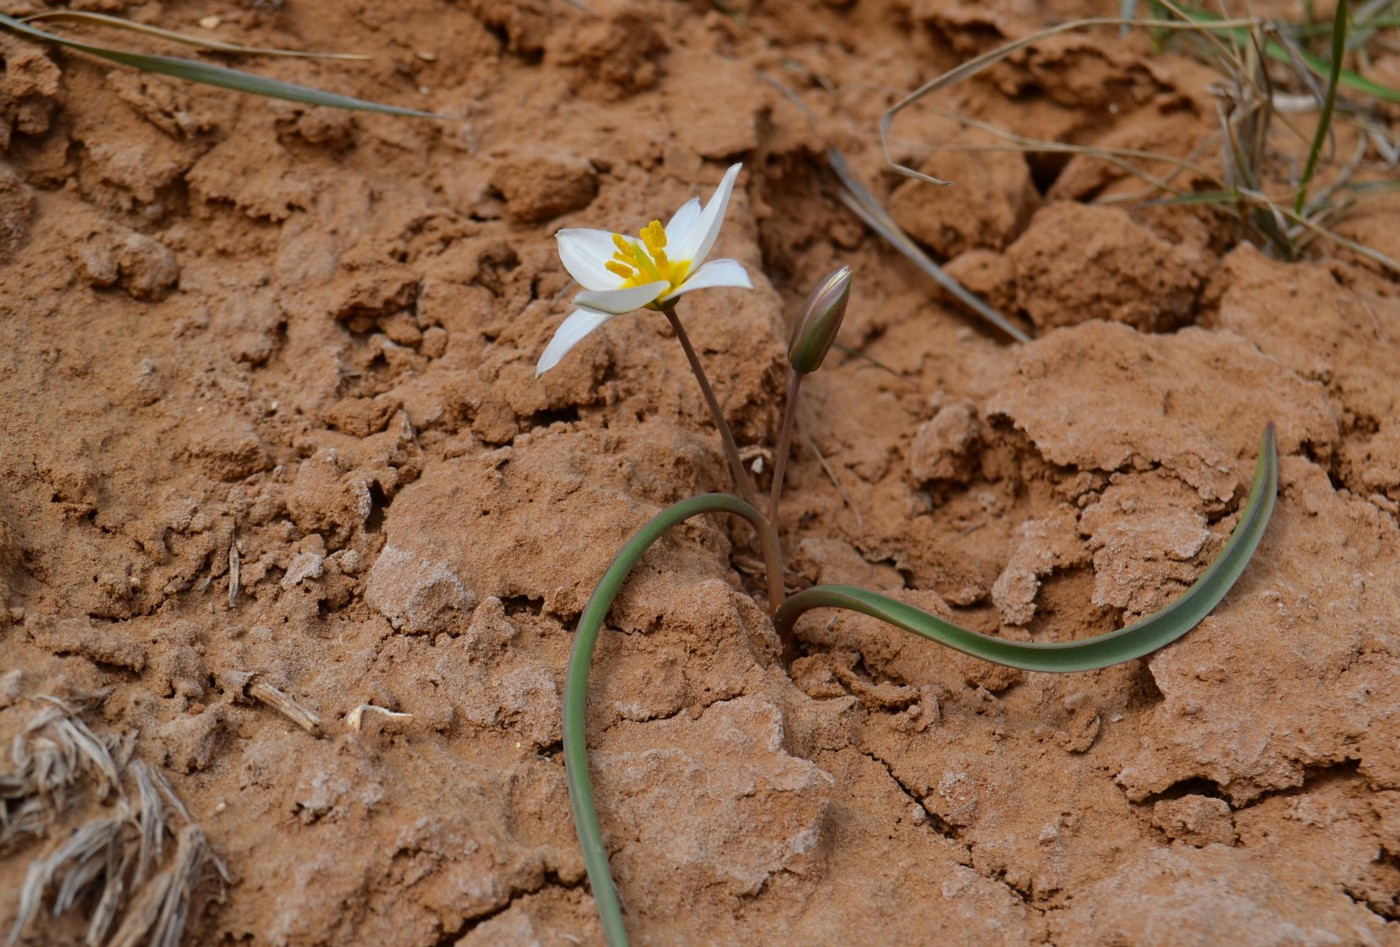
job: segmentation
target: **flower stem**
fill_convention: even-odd
[[[724,450],[730,464],[736,487],[744,500],[756,509],[758,504],[751,482],[740,457],[736,443],[697,355],[673,307],[662,309],[667,317],[685,353],[701,389],[720,434]]]
[[[751,481],[739,455],[737,445],[698,357],[673,307],[663,310],[675,331],[701,389],[720,434],[725,453],[728,459],[737,489],[746,503],[757,510],[758,502]],[[770,614],[777,611],[785,597],[783,554],[775,523],[771,518],[766,520],[760,516],[754,524],[757,532],[766,572]],[[791,640],[784,639],[783,643],[785,656],[791,647]]]
[[[767,519],[776,529],[778,522],[778,509],[783,487],[786,465],[791,446],[791,439],[795,423],[796,409],[803,374],[795,370],[790,370],[785,408],[780,434],[774,459],[774,470]]]
[[[784,564],[780,538],[774,523],[765,520],[762,527],[755,526],[764,560],[769,600],[770,616],[777,613],[785,599]],[[793,642],[790,634],[782,639],[785,660]]]

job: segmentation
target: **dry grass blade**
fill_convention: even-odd
[[[968,290],[929,258],[913,239],[908,236],[864,185],[854,177],[839,151],[833,149],[828,152],[828,161],[846,188],[842,196],[842,201],[868,225],[952,295],[986,321],[1019,342],[1029,342],[1031,338],[1002,315]]]
[[[868,189],[854,177],[840,150],[833,148],[827,152],[828,162],[845,189],[840,196],[843,203],[872,229],[951,294],[978,315],[1017,341],[1029,341],[1029,337],[998,312],[968,290],[929,258],[913,239],[909,237]],[[812,120],[817,115],[798,95],[760,69],[757,73],[759,78],[776,89]]]
[[[21,892],[18,914],[6,942],[6,947],[12,947],[19,942],[20,935],[40,913],[45,892],[59,879],[59,891],[54,904],[54,913],[63,913],[103,874],[108,864],[106,856],[128,823],[125,811],[117,816],[93,820],[80,827],[61,845],[47,857],[38,859],[30,864]],[[115,881],[109,874],[104,881],[104,888]]]
[[[76,715],[79,711],[70,703],[47,697],[48,706],[41,710],[11,742],[12,769],[0,775],[0,855],[10,851],[28,838],[42,835],[68,808],[70,790],[84,774],[94,770],[98,775],[97,790],[101,799],[119,785],[119,767],[106,742],[97,737]]]
[[[1264,55],[1279,62],[1292,63],[1296,57],[1303,68],[1317,77],[1326,79],[1331,68],[1330,62],[1297,47],[1291,53],[1281,42],[1271,41],[1264,45]],[[1202,9],[1183,10],[1173,5],[1163,3],[1193,26],[1204,31],[1230,33],[1251,27],[1251,21],[1244,22],[1227,20]],[[1400,103],[1400,91],[1373,81],[1353,71],[1342,69],[1338,78],[1339,84],[1352,91],[1391,103]],[[1157,25],[1142,21],[1137,21],[1139,25]]]
[[[1340,68],[1347,26],[1345,0],[1339,4],[1331,29],[1332,60],[1323,61],[1300,46],[1293,37],[1300,31],[1259,19],[1230,20],[1182,7],[1170,0],[1161,0],[1160,6],[1179,19],[1171,21],[1090,19],[1066,23],[999,47],[928,82],[888,109],[881,122],[881,143],[888,164],[903,175],[931,181],[939,180],[897,163],[891,155],[890,126],[900,111],[917,103],[925,110],[1008,142],[1012,150],[1040,153],[1066,153],[1096,158],[1144,182],[1148,190],[1134,194],[1117,193],[1106,201],[1207,205],[1233,219],[1242,237],[1291,260],[1316,238],[1329,240],[1396,274],[1400,269],[1390,256],[1339,235],[1328,226],[1363,198],[1395,182],[1357,180],[1364,170],[1369,143],[1390,168],[1400,159],[1400,146],[1392,146],[1388,130],[1338,100],[1339,85],[1395,102],[1393,89],[1382,95],[1369,83]],[[1111,23],[1190,33],[1208,44],[1212,63],[1224,74],[1224,81],[1211,87],[1217,97],[1219,130],[1195,146],[1187,158],[1128,149],[1107,149],[1031,139],[919,101],[930,94],[968,78],[1024,48],[1057,33]],[[1302,175],[1293,170],[1287,196],[1275,196],[1286,149],[1270,137],[1277,127],[1308,155]],[[1335,148],[1334,117],[1344,115],[1358,130],[1357,150],[1343,165],[1323,154],[1326,147]],[[1321,110],[1316,128],[1304,134],[1278,107],[1280,100]],[[1265,63],[1270,59],[1289,65],[1302,96],[1276,89]],[[1211,170],[1200,163],[1212,143],[1219,143],[1219,170]],[[1136,163],[1150,161],[1171,166],[1166,175],[1153,174]],[[994,145],[956,145],[925,150],[1000,150]],[[1173,182],[1185,172],[1196,178],[1183,187]],[[1317,179],[1319,185],[1310,201],[1309,189]],[[900,143],[907,152],[916,146]]]
[[[104,887],[102,895],[92,913],[85,939],[85,947],[99,947],[104,941],[124,902],[126,894],[126,887],[119,872],[113,871],[110,877],[115,877],[115,882]]]
[[[118,784],[119,778],[117,766],[105,744],[80,720],[75,717],[65,717],[54,724],[55,731],[60,738],[60,745],[70,748],[69,752],[81,758],[76,761],[81,766],[83,761],[98,771],[104,777],[99,783],[99,798],[104,798],[109,791]]]
[[[1302,212],[1319,223],[1356,203],[1356,194],[1369,189],[1392,189],[1398,182],[1378,182],[1370,186],[1364,184],[1353,187],[1350,183],[1364,161],[1369,143],[1365,136],[1358,136],[1357,145],[1351,157],[1340,169],[1335,179],[1322,188]]]
[[[117,843],[128,820],[128,814],[123,806],[115,817],[88,822],[70,838],[69,843],[56,852],[52,863],[56,868],[71,860],[72,864],[63,875],[53,902],[53,913],[57,915],[68,912],[91,884],[100,878],[105,880],[104,888],[120,883],[120,873],[115,871]]]
[[[161,862],[163,855],[163,844],[165,832],[165,813],[162,795],[155,785],[152,770],[142,762],[136,761],[130,768],[135,777],[138,797],[140,836],[134,884],[139,885],[145,880],[151,867]]]
[[[1093,18],[1070,21],[1011,42],[974,58],[926,83],[907,95],[884,113],[880,123],[880,142],[886,162],[895,170],[904,175],[935,184],[949,183],[898,163],[892,157],[889,146],[889,129],[899,113],[932,93],[966,80],[1001,61],[1018,51],[1053,36],[1097,26],[1135,26],[1168,30],[1202,30],[1201,25],[1179,21],[1137,20],[1115,17],[1111,18]],[[1252,27],[1258,21],[1251,19],[1238,20],[1222,20],[1214,25],[1218,28]]]
[[[191,46],[205,50],[236,55],[364,61],[371,59],[368,55],[358,54],[307,52],[274,48],[256,47],[247,47],[175,32],[121,18],[98,13],[69,10],[55,10],[23,17],[21,22],[52,21],[60,20],[123,30]]]
[[[860,512],[844,489],[834,470],[813,439],[804,432],[802,436],[804,444],[813,454],[847,507],[852,512],[857,529],[863,529],[863,519]]]
[[[1280,212],[1319,237],[1346,248],[1388,270],[1393,274],[1400,276],[1400,262],[1381,252],[1345,237],[1309,218],[1293,214],[1285,208],[1279,208]]]
[[[1008,142],[1008,146],[982,145],[942,145],[924,150],[931,153],[946,151],[997,151],[1027,153],[1054,153],[1097,158],[1144,181],[1155,190],[1167,193],[1173,193],[1172,179],[1185,171],[1207,176],[1212,173],[1196,160],[1195,154],[1182,158],[1158,152],[1124,148],[1107,148],[1089,145],[1078,145],[1024,136],[955,112],[934,106],[924,105],[925,111],[958,123],[964,127],[980,131]],[[1154,176],[1129,160],[1134,159],[1172,165],[1173,171],[1165,177]]]
[[[19,897],[16,917],[3,945],[13,947],[42,914],[46,897],[55,916],[90,906],[85,942],[88,947],[119,943],[176,947],[181,940],[197,888],[210,877],[209,866],[227,883],[227,871],[163,774],[140,760],[128,762],[125,755],[114,757],[109,748],[121,743],[97,735],[77,716],[79,709],[69,702],[45,697],[49,705],[38,712],[13,744],[14,771],[0,775],[1,852],[15,847],[22,838],[47,835],[66,809],[65,795],[76,796],[85,788],[92,803],[115,793],[118,800],[73,829],[49,853],[31,861]],[[175,856],[164,870],[166,834],[176,839]],[[178,830],[170,824],[173,818],[183,823]],[[117,934],[108,935],[120,917]],[[134,891],[136,900],[128,907],[128,897]]]
[[[172,865],[159,873],[141,890],[109,943],[109,947],[179,947],[195,893],[209,866],[213,867],[226,884],[228,880],[226,868],[213,852],[203,831],[199,826],[191,824],[184,827],[177,836],[176,856]]]
[[[439,119],[443,117],[432,113],[377,103],[272,79],[249,73],[183,58],[135,53],[73,40],[39,29],[11,16],[0,13],[0,28],[34,42],[58,46],[148,72],[166,75],[184,80],[261,96],[343,109],[376,112],[400,116]]]

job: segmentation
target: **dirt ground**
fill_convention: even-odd
[[[933,151],[968,134],[929,109],[910,110],[895,128],[895,155],[957,183],[944,190],[887,171],[874,132],[882,111],[906,92],[979,51],[1114,3],[926,0],[584,0],[414,0],[264,3],[87,1],[77,5],[246,44],[373,53],[368,63],[261,61],[262,73],[450,116],[439,122],[334,112],[219,93],[0,38],[0,792],[0,932],[12,928],[33,865],[57,872],[18,944],[81,943],[96,895],[55,918],[61,846],[78,828],[158,797],[142,787],[167,781],[162,854],[112,908],[121,924],[176,861],[189,871],[189,943],[422,947],[602,942],[569,814],[560,743],[562,677],[579,611],[619,544],[665,504],[727,484],[719,443],[669,327],[655,312],[614,319],[538,381],[533,366],[574,295],[551,236],[566,225],[631,231],[710,191],[730,162],[745,164],[716,253],[743,261],[756,286],[687,295],[680,311],[765,489],[780,410],[787,326],[810,285],[843,262],[856,271],[843,345],[807,384],[783,517],[791,587],[834,580],[888,591],[984,631],[1048,641],[1098,634],[1157,609],[1197,577],[1237,520],[1266,421],[1278,423],[1282,487],[1270,531],[1236,589],[1200,628],[1152,658],[1093,673],[1051,676],[993,668],[859,617],[818,612],[799,627],[803,655],[787,673],[762,605],[756,544],[738,524],[696,520],[650,554],[614,610],[595,665],[589,727],[603,828],[635,941],[644,944],[1400,945],[1400,282],[1349,250],[1323,246],[1301,263],[1272,260],[1208,208],[1105,201],[1139,185],[1086,158]],[[1050,40],[931,102],[1027,136],[1185,154],[1219,126],[1210,68],[1111,29]],[[936,259],[1038,337],[1021,346],[980,325],[849,213],[823,155],[834,144]],[[1400,258],[1400,202],[1372,204],[1340,229]],[[15,775],[58,745],[70,740],[65,783],[28,799]],[[1400,55],[1380,51],[1374,76],[1400,86]]]

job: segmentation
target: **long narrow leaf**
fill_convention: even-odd
[[[1338,84],[1350,89],[1385,101],[1400,104],[1400,91],[1373,81],[1353,71],[1341,69],[1338,76]],[[1231,33],[1242,39],[1246,31],[1212,13],[1201,10],[1184,11],[1190,22],[1204,26],[1212,30]],[[1327,79],[1333,65],[1323,58],[1305,50],[1299,50],[1299,55],[1310,70],[1319,78]],[[1288,51],[1279,43],[1270,40],[1265,47],[1266,54],[1277,61],[1291,64],[1293,60]]]
[[[0,14],[0,26],[32,40],[61,46],[138,69],[199,83],[267,97],[282,99],[313,105],[390,114],[407,117],[443,118],[432,113],[381,104],[254,75],[244,72],[179,58],[126,52],[66,39],[28,25],[8,15]]]
[[[851,586],[834,585],[813,587],[790,597],[778,611],[774,620],[780,636],[789,635],[795,622],[805,612],[815,608],[834,607],[858,611],[967,654],[1012,667],[1045,672],[1071,672],[1093,670],[1141,657],[1178,639],[1205,618],[1231,588],[1251,558],[1271,517],[1277,490],[1277,454],[1274,428],[1271,422],[1262,436],[1251,495],[1239,522],[1223,550],[1188,591],[1161,610],[1125,628],[1088,639],[1068,642],[1016,642],[967,630],[894,599]]]
[[[778,610],[775,622],[781,638],[788,635],[800,614],[817,607],[843,607],[866,613],[921,636],[997,663],[1035,670],[1062,672],[1090,670],[1140,657],[1179,638],[1201,621],[1231,588],[1254,553],[1271,516],[1277,492],[1277,455],[1274,428],[1270,423],[1263,434],[1251,493],[1240,521],[1220,555],[1184,595],[1154,615],[1121,630],[1082,641],[1063,643],[1028,643],[1008,641],[966,630],[892,599],[849,586],[820,586],[794,595]],[[592,656],[609,609],[636,563],[666,532],[694,516],[717,511],[744,517],[762,534],[767,522],[749,503],[727,494],[709,494],[682,501],[652,518],[622,549],[606,571],[581,616],[567,670],[564,693],[563,748],[571,808],[590,883],[609,947],[628,945],[621,908],[600,829],[588,763],[586,736],[587,685]]]
[[[580,619],[566,674],[564,693],[563,748],[571,809],[584,857],[589,881],[609,947],[625,947],[628,942],[620,905],[600,829],[588,763],[586,733],[587,682],[594,649],[611,604],[640,557],[668,531],[693,516],[714,512],[726,512],[746,518],[762,534],[767,526],[761,514],[751,505],[730,494],[706,494],[677,503],[648,522],[618,553],[596,588]]]
[[[1332,35],[1332,61],[1327,78],[1327,85],[1315,134],[1309,150],[1305,168],[1297,192],[1294,209],[1295,214],[1302,215],[1307,205],[1307,195],[1321,153],[1331,133],[1331,124],[1341,72],[1341,63],[1345,53],[1345,44],[1348,4],[1347,0],[1338,0]]]
[[[947,291],[985,321],[1017,341],[1024,343],[1031,341],[1030,337],[936,264],[896,222],[879,202],[850,171],[841,153],[834,148],[828,151],[828,161],[847,190],[841,196],[845,204],[871,228]]]
[[[63,20],[129,31],[207,50],[235,55],[345,60],[369,60],[369,56],[361,54],[310,52],[273,48],[240,46],[208,38],[197,37],[105,14],[68,10],[55,10],[23,17],[22,22],[32,24],[37,21]]]

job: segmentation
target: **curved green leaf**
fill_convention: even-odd
[[[621,910],[602,839],[588,764],[585,727],[588,675],[596,643],[613,600],[640,557],[670,529],[697,515],[710,512],[726,512],[746,518],[762,536],[771,532],[761,514],[753,506],[730,494],[706,494],[677,503],[650,520],[620,551],[600,581],[581,616],[567,670],[564,691],[563,748],[571,809],[585,860],[589,880],[609,947],[621,947],[628,943]]]
[[[1077,642],[1057,643],[1011,642],[967,630],[887,597],[849,586],[819,586],[794,595],[779,608],[774,622],[785,641],[800,615],[818,607],[843,607],[866,613],[916,634],[991,661],[1025,669],[1062,672],[1091,670],[1143,656],[1182,636],[1208,614],[1234,584],[1257,547],[1273,511],[1277,490],[1277,456],[1274,426],[1269,423],[1263,435],[1251,493],[1240,521],[1221,554],[1183,596],[1148,618],[1115,632]],[[772,532],[763,516],[751,505],[729,494],[708,494],[680,502],[654,517],[623,547],[604,575],[581,616],[566,675],[564,694],[563,747],[571,808],[592,889],[608,945],[618,947],[629,943],[600,828],[588,763],[586,736],[587,683],[592,657],[608,611],[634,565],[663,534],[691,517],[713,511],[743,516],[763,536]]]
[[[1234,584],[1255,551],[1272,514],[1277,491],[1277,453],[1274,426],[1270,422],[1262,437],[1251,494],[1240,520],[1219,556],[1184,594],[1156,613],[1121,629],[1084,640],[1067,642],[1016,642],[965,629],[891,598],[850,586],[834,585],[813,587],[788,598],[773,619],[780,635],[790,635],[795,621],[808,610],[825,607],[846,608],[872,616],[910,632],[971,655],[1001,664],[1034,671],[1069,672],[1093,670],[1144,656],[1179,638],[1201,621],[1214,608]]]

